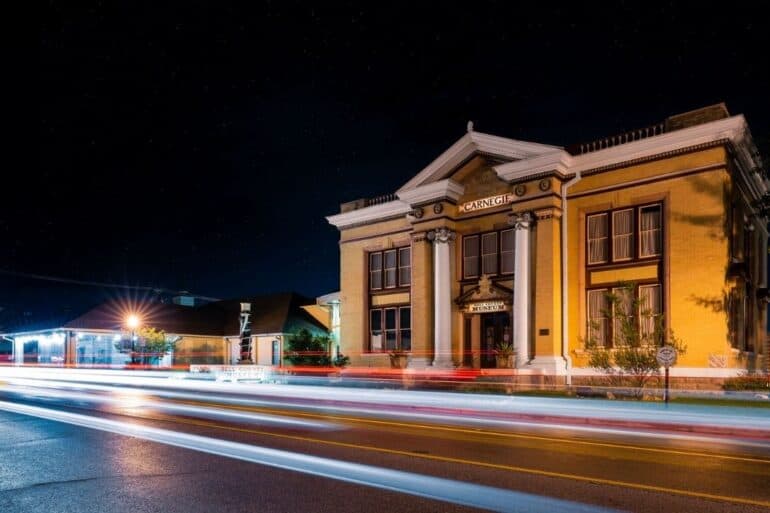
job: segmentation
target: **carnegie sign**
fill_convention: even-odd
[[[497,312],[508,310],[504,301],[486,301],[482,302],[469,303],[467,306],[467,313],[474,313]]]
[[[511,193],[507,193],[466,202],[460,205],[460,213],[464,213],[489,208],[505,205],[511,203],[515,196]]]

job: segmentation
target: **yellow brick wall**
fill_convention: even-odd
[[[636,205],[652,201],[663,201],[664,262],[663,291],[664,311],[669,327],[687,346],[687,353],[679,359],[678,365],[684,367],[709,367],[709,356],[715,355],[727,357],[730,353],[726,314],[720,306],[725,292],[725,275],[728,256],[728,240],[725,232],[726,204],[729,200],[730,178],[725,167],[694,174],[592,194],[569,200],[569,306],[569,343],[571,350],[577,350],[576,366],[585,365],[586,361],[580,354],[586,325],[585,226],[586,213]],[[570,191],[570,196],[636,180],[726,163],[724,149],[716,148],[586,177]]]

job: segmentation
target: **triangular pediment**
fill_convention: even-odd
[[[406,192],[425,185],[447,179],[462,172],[462,168],[473,161],[477,157],[483,157],[487,159],[487,165],[491,166],[534,157],[560,149],[553,146],[515,140],[473,131],[469,131],[407,183],[396,192],[399,193]]]
[[[473,303],[492,302],[501,302],[507,305],[512,304],[513,298],[513,290],[495,283],[487,276],[483,275],[476,286],[466,291],[455,299],[455,303],[460,306],[466,306]]]

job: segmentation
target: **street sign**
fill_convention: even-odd
[[[656,357],[658,363],[662,366],[667,368],[675,364],[677,359],[677,353],[676,349],[672,346],[664,346],[660,348],[659,347]]]

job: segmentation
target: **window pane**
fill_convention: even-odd
[[[594,339],[599,346],[607,346],[608,342],[609,320],[607,316],[609,304],[606,295],[607,289],[596,290],[588,291],[588,332],[590,337]]]
[[[633,239],[633,211],[630,209],[626,210],[620,211],[613,213],[613,260],[622,260],[631,259],[633,255],[632,243]]]
[[[382,315],[382,310],[379,309],[370,311],[370,349],[373,351],[377,351],[382,350],[383,346]]]
[[[463,277],[468,278],[477,277],[479,273],[479,259],[478,236],[468,236],[463,238],[463,252],[464,270]]]
[[[390,250],[385,252],[384,253],[385,286],[387,288],[391,288],[396,286],[396,272],[397,250]]]
[[[640,209],[640,256],[644,257],[661,255],[661,208],[659,204],[654,206],[646,207]]]
[[[615,345],[627,344],[632,342],[631,337],[634,337],[635,328],[633,325],[633,303],[634,297],[632,289],[625,287],[623,288],[615,288],[611,291],[617,298],[617,303],[613,305],[613,336]]]
[[[640,308],[639,307],[640,322],[640,333],[647,343],[656,343],[659,341],[651,340],[651,338],[655,333],[656,324],[662,312],[662,306],[661,289],[660,285],[651,285],[647,286],[639,286]]]
[[[501,232],[501,273],[513,273],[514,271],[515,260],[514,256],[515,240],[515,234],[514,230],[506,230]]]
[[[482,246],[481,250],[482,258],[482,274],[497,274],[497,233],[489,233],[482,235]]]
[[[589,253],[588,258],[588,263],[590,264],[607,262],[608,258],[608,218],[607,214],[588,216],[588,249]]]
[[[396,308],[390,308],[385,310],[385,330],[396,330]]]
[[[399,286],[406,286],[410,285],[411,275],[411,248],[403,248],[399,250]]]
[[[382,275],[381,271],[382,267],[382,253],[371,253],[370,256],[370,289],[382,289]]]
[[[400,346],[402,350],[411,350],[411,307],[403,307],[399,309]]]

